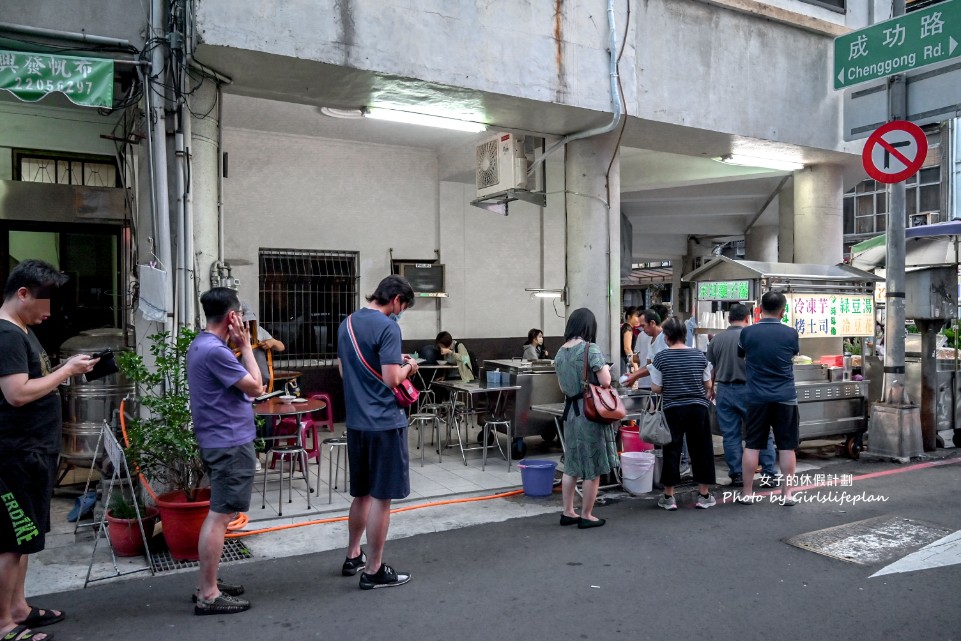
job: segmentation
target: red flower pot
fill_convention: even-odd
[[[172,557],[179,560],[199,560],[199,538],[202,525],[209,511],[210,489],[201,489],[198,494],[197,501],[189,502],[181,490],[157,496],[156,505],[160,512],[163,533]]]
[[[136,519],[124,519],[113,517],[109,509],[106,516],[108,523],[108,534],[112,548],[117,556],[126,557],[141,556],[145,554],[144,542]],[[149,507],[144,509],[142,517],[143,530],[148,541],[152,536],[159,511],[155,508]]]

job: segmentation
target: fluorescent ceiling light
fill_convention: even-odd
[[[728,154],[715,159],[725,164],[762,168],[785,171],[796,171],[804,168],[804,163],[766,158],[761,158],[739,154]]]
[[[487,126],[482,123],[424,114],[376,107],[368,107],[364,113],[364,117],[382,120],[462,131],[469,132],[481,132],[486,130]]]
[[[345,119],[359,119],[363,117],[363,111],[360,109],[345,109],[326,107],[321,107],[320,112],[325,115],[331,117]]]
[[[534,288],[525,288],[525,291],[531,292],[531,297],[555,299],[560,299],[564,300],[566,298],[565,293],[565,289],[560,288],[556,289]]]

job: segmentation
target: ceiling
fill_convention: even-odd
[[[353,109],[372,104],[395,106],[422,113],[482,113],[492,129],[534,134],[548,138],[548,143],[568,134],[607,125],[612,114],[456,88],[319,63],[202,45],[198,53],[204,62],[232,76],[224,106],[225,125],[232,127],[351,141],[431,149],[440,156],[441,180],[468,183],[474,182],[475,145],[491,133],[475,134],[367,119],[340,119],[321,114],[320,106]],[[632,260],[675,258],[686,252],[686,240],[695,228],[699,237],[723,239],[743,234],[747,224],[756,219],[756,225],[777,225],[776,191],[788,173],[726,165],[711,159],[735,152],[841,166],[848,187],[864,178],[858,155],[745,138],[724,133],[628,117],[621,138],[621,207],[633,224],[636,249]],[[645,253],[643,239],[653,232],[659,235],[657,244],[663,251]]]

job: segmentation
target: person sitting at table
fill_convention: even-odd
[[[469,352],[465,345],[460,341],[455,342],[450,333],[442,330],[436,337],[435,343],[441,355],[449,364],[457,365],[459,376],[465,382],[472,382],[476,377],[473,371]]]
[[[544,338],[542,330],[534,328],[529,331],[527,341],[523,346],[523,360],[529,361],[540,360],[548,358],[548,352],[543,348]]]
[[[285,344],[281,341],[273,337],[259,322],[256,326],[256,343],[255,347],[265,350],[269,350],[278,353],[285,351]],[[252,323],[257,323],[257,317],[251,305],[245,301],[242,305],[243,321],[250,332]]]
[[[242,322],[252,338],[252,346],[254,350],[254,356],[260,370],[262,380],[270,392],[274,390],[273,364],[272,352],[282,352],[286,349],[284,343],[272,337],[267,330],[257,324],[257,317],[251,305],[244,300],[241,304],[242,312]]]

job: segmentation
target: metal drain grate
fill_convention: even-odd
[[[154,572],[159,573],[177,570],[199,567],[199,561],[185,561],[173,559],[167,549],[156,553],[151,553]],[[220,563],[225,563],[244,560],[252,558],[252,553],[243,542],[233,539],[229,539],[224,542],[224,547]]]
[[[865,565],[892,561],[943,537],[952,530],[933,523],[891,515],[887,515],[841,525],[794,536],[784,541],[790,545],[846,562]]]

